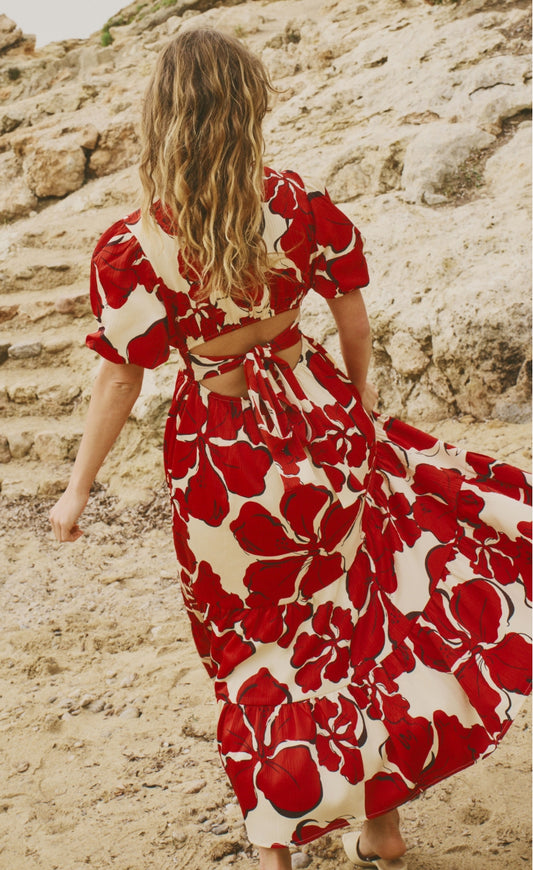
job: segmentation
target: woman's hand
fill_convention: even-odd
[[[376,387],[372,383],[367,381],[361,395],[362,403],[368,414],[372,413],[375,409],[378,399],[378,393]]]
[[[78,520],[82,513],[88,501],[89,493],[80,493],[67,489],[51,510],[49,516],[55,538],[60,542],[73,542],[79,539],[83,533],[78,524]]]

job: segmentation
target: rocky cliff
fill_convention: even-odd
[[[530,12],[526,0],[460,0],[428,3],[421,0],[376,0],[371,4],[334,0],[251,0],[241,3],[213,3],[208,0],[163,0],[129,5],[89,39],[54,43],[40,49],[5,16],[0,15],[0,473],[4,493],[52,493],[63,484],[78,443],[96,361],[84,347],[84,334],[93,327],[86,293],[90,253],[101,231],[138,205],[138,119],[143,90],[158,50],[181,27],[208,24],[238,36],[263,57],[279,90],[266,125],[267,161],[278,168],[295,167],[304,174],[325,179],[333,197],[358,224],[365,238],[372,282],[366,292],[375,338],[374,376],[384,409],[426,427],[451,416],[522,423],[528,419],[530,388],[529,260],[530,144],[531,133]],[[108,473],[118,489],[126,472],[137,479],[154,466],[175,370],[175,358],[148,376],[120,457]],[[319,297],[307,301],[303,327],[336,353],[334,326]]]

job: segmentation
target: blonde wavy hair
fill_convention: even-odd
[[[142,123],[142,148],[140,173],[143,190],[143,215],[153,215],[154,203],[159,199],[169,218],[185,263],[199,281],[205,295],[231,296],[236,301],[253,304],[254,292],[266,282],[270,271],[267,250],[262,236],[264,191],[262,122],[268,107],[269,92],[274,91],[264,65],[237,40],[212,29],[185,30],[168,44],[159,57],[145,96]]]

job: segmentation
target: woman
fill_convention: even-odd
[[[346,835],[346,850],[356,863],[392,869],[406,866],[396,808],[432,784],[489,753],[509,726],[529,687],[529,608],[526,534],[528,486],[524,473],[478,455],[457,450],[402,423],[373,416],[376,393],[366,379],[371,350],[370,330],[360,289],[369,282],[359,232],[322,189],[293,171],[280,172],[263,166],[262,124],[270,86],[264,66],[237,41],[212,30],[189,30],[178,35],[161,54],[148,89],[143,116],[143,209],[114,224],[98,242],[92,261],[91,302],[101,327],[86,340],[104,359],[96,380],[84,434],[68,488],[50,514],[59,541],[76,541],[82,533],[78,524],[96,474],[138,396],[144,370],[163,363],[174,346],[182,357],[166,428],[164,453],[180,579],[196,645],[213,683],[219,706],[218,740],[221,759],[239,800],[251,842],[259,846],[262,870],[290,868],[288,845],[305,843],[358,817],[366,818],[360,835]],[[327,299],[337,325],[346,375],[297,327],[300,302],[311,287]]]

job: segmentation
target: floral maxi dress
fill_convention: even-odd
[[[250,307],[240,307],[229,298],[207,299],[179,256],[162,209],[156,212],[157,225],[144,224],[138,212],[112,226],[98,243],[92,262],[91,301],[101,328],[87,338],[88,345],[109,360],[152,368],[166,361],[173,346],[182,356],[166,427],[164,458],[173,512],[173,528],[181,585],[195,643],[212,681],[219,704],[218,741],[220,757],[240,803],[251,842],[264,846],[302,844],[360,817],[381,814],[494,750],[530,689],[529,483],[526,474],[504,463],[455,448],[392,418],[369,417],[349,380],[314,341],[303,336],[300,360],[292,370],[277,353],[301,337],[296,322],[270,343],[228,360],[194,356],[191,347],[260,319],[297,308],[310,288],[329,299],[369,283],[359,232],[318,185],[306,185],[296,172],[268,170],[265,175],[264,239],[276,262],[276,274]],[[223,397],[198,382],[242,364],[249,388],[247,398]]]

